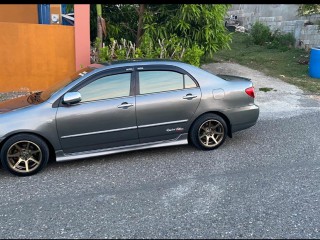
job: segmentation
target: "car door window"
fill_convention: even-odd
[[[196,83],[190,78],[192,77],[189,77],[189,76],[185,74],[184,77],[185,84],[185,88],[192,88],[197,87]]]
[[[172,90],[183,89],[183,75],[179,73],[172,71],[141,71],[140,73],[139,71],[139,76],[140,94],[144,94],[157,92],[168,91]]]
[[[140,94],[154,93],[159,92],[167,91],[176,90],[187,88],[194,88],[198,86],[191,77],[186,74],[182,74],[174,71],[169,71],[161,70],[163,71],[143,71],[139,72],[139,76]]]
[[[84,102],[105,99],[112,98],[130,96],[130,91],[131,73],[124,73],[122,74],[118,74],[106,76],[98,79],[88,84],[82,88],[78,90],[81,94],[82,100],[80,101]]]

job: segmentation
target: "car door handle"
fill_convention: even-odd
[[[182,98],[185,99],[190,100],[197,97],[197,95],[187,94],[187,95]]]
[[[122,104],[117,106],[119,108],[127,108],[133,106],[133,104],[131,103],[123,102]]]

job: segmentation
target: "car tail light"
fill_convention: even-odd
[[[254,87],[250,87],[246,89],[245,90],[245,91],[250,97],[255,98]]]

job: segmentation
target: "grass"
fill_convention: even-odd
[[[320,79],[316,79],[309,77],[308,64],[301,64],[297,61],[309,60],[309,53],[302,49],[292,48],[286,51],[284,51],[277,49],[271,49],[264,46],[254,45],[248,45],[246,42],[246,34],[244,33],[235,32],[233,35],[233,42],[230,44],[231,50],[221,50],[214,54],[213,59],[208,58],[204,59],[204,62],[232,62],[240,64],[262,72],[270,76],[279,78],[284,81],[295,85],[301,88],[311,94],[320,94]]]
[[[259,88],[260,91],[269,92],[267,91],[272,91],[273,89],[274,88],[262,87],[264,88]]]

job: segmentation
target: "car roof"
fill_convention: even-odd
[[[127,60],[124,60],[107,62],[103,63],[97,63],[89,65],[89,67],[94,68],[97,70],[90,73],[93,74],[96,72],[103,71],[107,69],[112,69],[124,67],[130,67],[154,65],[164,65],[181,68],[182,69],[190,73],[195,74],[195,73],[201,71],[199,72],[205,71],[195,66],[184,62],[170,59],[131,59]]]
[[[169,59],[129,59],[127,60],[120,60],[108,62],[100,63],[94,63],[89,65],[89,67],[99,69],[111,68],[129,66],[145,65],[152,64],[150,65],[158,64],[162,64],[174,66],[178,66],[182,67],[182,66],[186,67],[186,65],[191,65],[180,61]]]
[[[137,63],[150,63],[159,62],[176,63],[182,63],[184,62],[170,59],[128,59],[126,60],[117,60],[109,62],[101,63],[103,65],[107,66],[119,64]]]

